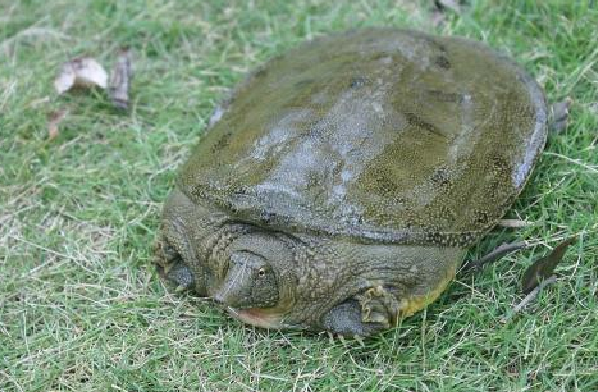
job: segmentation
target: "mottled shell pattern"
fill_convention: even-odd
[[[284,231],[305,231],[375,242],[447,245],[465,247],[476,241],[495,224],[523,187],[544,144],[547,130],[547,108],[541,88],[517,64],[477,42],[457,37],[437,37],[418,32],[378,28],[323,37],[301,45],[283,56],[272,59],[240,86],[198,145],[183,169],[178,185],[191,200],[210,204],[243,221]]]

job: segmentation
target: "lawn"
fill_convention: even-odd
[[[474,0],[458,14],[448,9],[439,24],[431,11],[433,1],[260,0],[132,1],[18,1],[0,0],[0,391],[506,391],[598,391],[598,33],[598,4],[594,1]],[[152,265],[151,246],[157,231],[161,206],[173,184],[177,169],[203,133],[214,106],[247,71],[295,44],[328,31],[371,25],[399,26],[478,39],[514,57],[541,83],[550,102],[573,98],[568,128],[551,138],[526,189],[506,216],[535,223],[522,229],[498,228],[469,253],[472,259],[504,241],[530,239],[542,244],[536,248],[515,253],[475,274],[459,276],[438,301],[397,327],[363,342],[334,336],[259,330],[237,323],[200,298],[178,294],[161,283]],[[121,46],[132,47],[135,72],[129,112],[117,111],[101,91],[56,96],[52,82],[62,62],[77,56],[91,55],[110,68]],[[500,322],[521,299],[517,285],[526,266],[571,234],[579,237],[557,269],[559,278],[519,315]],[[68,108],[57,137],[49,138],[47,113]]]

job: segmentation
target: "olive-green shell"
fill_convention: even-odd
[[[437,37],[418,32],[389,29],[366,29],[319,38],[271,60],[237,89],[221,117],[206,133],[183,168],[178,185],[194,201],[222,209],[237,219],[290,231],[301,230],[351,236],[367,240],[466,246],[493,226],[523,187],[546,138],[547,110],[542,90],[519,66],[478,42],[456,37]]]

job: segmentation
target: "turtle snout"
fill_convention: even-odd
[[[229,282],[225,282],[223,287],[222,287],[214,294],[211,297],[214,302],[219,305],[237,307],[241,307],[242,303],[234,291],[234,289]]]

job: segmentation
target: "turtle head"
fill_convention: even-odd
[[[235,309],[262,308],[270,308],[276,306],[279,300],[277,275],[272,265],[261,255],[246,251],[236,251],[231,254],[227,271],[223,284],[213,297],[214,301]]]
[[[282,234],[259,230],[248,229],[244,234],[239,236],[232,241],[220,256],[221,262],[221,269],[216,278],[216,285],[212,285],[210,290],[212,299],[227,309],[232,316],[244,322],[261,327],[270,328],[282,327],[282,318],[291,310],[294,303],[295,288],[294,247],[292,239],[286,238],[281,238]]]

